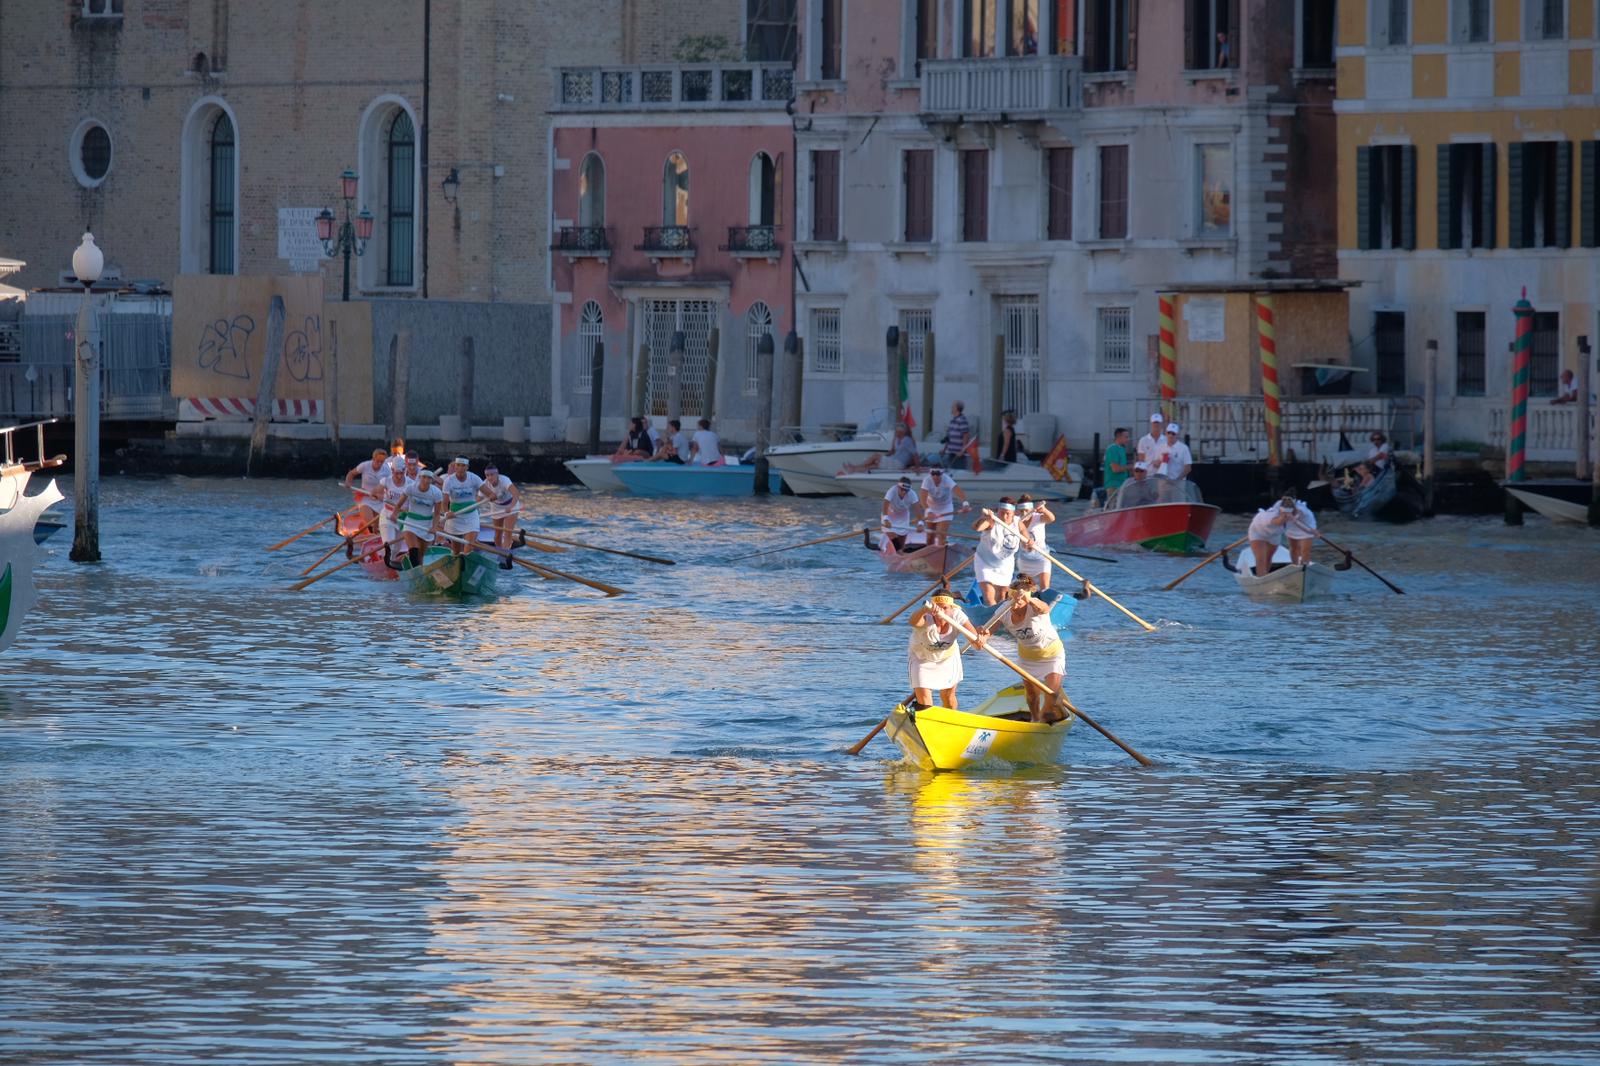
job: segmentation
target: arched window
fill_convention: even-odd
[[[771,157],[766,152],[758,152],[751,163],[749,178],[749,226],[772,226],[776,224],[776,168]]]
[[[234,239],[236,215],[236,147],[234,126],[227,113],[219,111],[211,127],[208,144],[209,175],[208,204],[209,253],[208,273],[231,276],[236,270]]]
[[[386,134],[386,159],[387,207],[385,220],[386,234],[386,284],[390,286],[411,286],[414,282],[415,204],[415,169],[416,151],[414,126],[408,112],[399,109],[395,114]]]
[[[663,180],[663,210],[662,225],[684,227],[689,226],[689,171],[686,159],[681,152],[672,152],[665,162]]]
[[[579,208],[578,225],[582,228],[600,228],[605,226],[605,166],[598,153],[591,152],[584,158],[579,175]]]
[[[585,303],[580,312],[578,328],[578,361],[575,392],[588,394],[592,385],[592,361],[595,348],[603,338],[603,313],[599,304],[592,300]]]
[[[763,302],[757,301],[749,309],[746,316],[746,335],[743,391],[745,395],[756,395],[758,390],[759,372],[759,357],[758,350],[762,337],[772,335],[775,343],[773,316],[768,306]]]

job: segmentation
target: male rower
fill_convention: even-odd
[[[371,522],[377,510],[377,497],[384,475],[388,453],[384,448],[376,448],[372,453],[371,458],[358,464],[347,473],[343,481],[344,486],[356,493],[356,502],[359,509],[360,528],[365,529]],[[360,477],[360,489],[355,489],[352,483],[356,477]]]
[[[413,566],[421,566],[424,546],[431,543],[446,513],[445,498],[431,470],[421,469],[416,482],[407,482],[398,516]]]
[[[380,485],[379,491],[381,506],[379,513],[379,532],[386,549],[404,538],[398,513],[402,508],[408,490],[413,487],[413,483],[406,478],[403,457],[399,465],[391,463],[388,467],[388,473]]]
[[[474,547],[479,535],[481,525],[479,492],[484,480],[469,470],[468,460],[464,457],[457,457],[452,461],[450,471],[442,480],[441,489],[447,502],[448,511],[443,530],[461,541],[451,541],[452,551],[457,554],[469,553]]]

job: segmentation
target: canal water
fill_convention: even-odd
[[[0,1062],[13,1063],[387,1064],[638,1062],[1594,1063],[1600,1060],[1600,938],[1587,932],[1600,883],[1599,541],[1592,531],[1448,517],[1397,529],[1324,521],[1326,530],[1406,591],[1398,596],[1358,568],[1339,575],[1336,598],[1295,608],[1247,603],[1215,563],[1172,593],[1156,591],[1190,562],[1128,553],[1081,569],[1159,628],[1147,635],[1101,603],[1079,609],[1068,651],[1073,700],[1160,765],[1143,770],[1087,727],[1070,736],[1062,768],[933,776],[907,768],[881,736],[856,759],[843,754],[905,690],[905,627],[873,624],[924,586],[884,572],[857,540],[733,563],[730,556],[860,526],[875,510],[860,500],[661,503],[547,488],[530,493],[537,526],[558,535],[676,557],[675,568],[576,551],[542,560],[631,589],[619,599],[516,572],[512,594],[485,605],[413,601],[350,570],[296,593],[286,586],[330,542],[317,533],[273,555],[261,551],[341,503],[333,483],[170,479],[105,484],[102,566],[71,565],[62,534],[36,576],[42,599],[6,662],[0,694]],[[967,701],[1008,680],[1001,666],[968,657]],[[1242,534],[1242,518],[1223,518],[1215,544]]]

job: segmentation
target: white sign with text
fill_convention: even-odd
[[[291,271],[295,273],[313,273],[319,271],[321,262],[327,258],[321,241],[316,235],[316,218],[322,209],[314,207],[279,207],[278,212],[278,257],[289,261]]]

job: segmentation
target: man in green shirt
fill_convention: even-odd
[[[1101,485],[1096,491],[1096,501],[1101,507],[1105,506],[1109,497],[1113,497],[1130,475],[1127,448],[1130,432],[1126,427],[1120,427],[1115,430],[1113,443],[1104,452]]]

